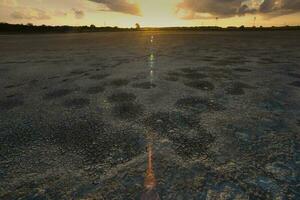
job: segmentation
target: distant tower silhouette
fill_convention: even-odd
[[[136,23],[135,25],[136,29],[140,29],[141,27],[139,23]]]
[[[220,18],[216,17],[215,20],[216,18],[215,27],[217,27],[218,19]]]

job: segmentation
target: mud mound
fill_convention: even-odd
[[[295,81],[289,84],[292,86],[299,87],[300,87],[300,81]]]
[[[95,74],[97,75],[93,75],[89,77],[89,79],[96,80],[101,80],[109,76],[109,74]]]
[[[82,108],[90,104],[90,100],[86,98],[72,98],[74,99],[69,99],[65,101],[63,105],[65,106],[63,107],[70,108]]]
[[[126,79],[115,79],[111,81],[110,84],[112,86],[119,87],[128,85],[130,81]]]
[[[72,93],[72,90],[68,89],[57,89],[52,91],[51,91],[47,93],[46,94],[44,97],[44,99],[48,100],[53,99],[59,98],[63,97]]]
[[[156,132],[163,137],[167,137],[168,139],[172,141],[174,150],[181,156],[188,158],[195,156],[207,154],[207,150],[208,146],[214,141],[214,137],[204,131],[201,127],[199,123],[193,118],[189,116],[185,116],[178,112],[167,113],[163,112],[159,112],[153,114],[144,120],[144,125],[151,130]]]
[[[105,124],[101,119],[96,119],[93,118],[89,119],[75,119],[61,123],[55,127],[52,133],[52,138],[55,143],[61,145],[63,149],[76,153],[80,155],[84,156],[84,161],[86,165],[101,163],[105,162],[113,166],[128,161],[137,155],[144,151],[144,140],[140,135],[133,130],[130,129],[120,130],[113,129],[109,124]]]
[[[211,83],[207,81],[191,81],[189,82],[185,82],[184,84],[189,87],[202,90],[206,91],[210,91],[214,89],[214,85]]]
[[[4,99],[6,100],[0,100],[0,110],[10,110],[16,107],[22,106],[24,103],[23,99],[22,98],[18,98],[14,97],[15,98]]]
[[[100,86],[92,86],[94,87],[89,87],[86,92],[89,94],[96,94],[101,93],[106,89],[104,87]]]
[[[131,102],[125,102],[117,104],[113,107],[112,112],[113,116],[117,118],[124,119],[133,119],[139,117],[141,114],[142,116],[143,110],[144,110],[142,105],[137,103]]]
[[[156,86],[156,85],[150,82],[145,82],[141,83],[137,83],[132,85],[132,87],[142,89],[149,89],[157,87]]]
[[[288,73],[288,76],[290,76],[294,78],[300,78],[300,74],[294,73]]]
[[[251,72],[253,71],[247,68],[235,68],[232,70],[239,72]]]
[[[247,84],[240,82],[234,82],[233,84],[226,89],[226,92],[231,95],[241,95],[245,94],[244,88],[245,89],[253,89],[255,88]]]
[[[211,100],[199,97],[188,97],[180,99],[175,103],[175,105],[176,107],[184,110],[188,110],[200,112],[205,110],[216,111],[220,111],[225,109],[222,105],[218,103],[214,100]]]
[[[115,93],[108,97],[108,100],[111,102],[116,103],[127,102],[131,102],[135,100],[136,98],[136,96],[134,94],[130,93],[122,92],[118,92],[120,93]]]

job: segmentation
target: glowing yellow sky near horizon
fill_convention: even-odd
[[[142,16],[136,16],[118,12],[102,11],[100,10],[101,4],[96,3],[86,0],[15,0],[0,0],[0,21],[12,23],[26,23],[30,22],[36,24],[61,25],[87,25],[94,24],[97,26],[101,26],[105,25],[109,26],[130,27],[134,27],[134,23],[138,23],[143,27],[155,27],[178,26],[212,26],[216,25],[225,27],[228,26],[238,26],[242,25],[249,26],[253,26],[253,15],[248,15],[240,17],[234,17],[216,20],[212,19],[203,20],[205,19],[184,20],[180,18],[176,12],[176,5],[182,0],[132,0],[129,2],[134,2],[138,4],[141,11]],[[262,16],[257,16],[256,26],[268,26],[299,25],[300,16],[299,13],[272,18],[266,18]],[[48,19],[38,19],[36,17],[16,19],[11,17],[13,11],[28,12],[24,14],[34,15],[35,9],[38,9],[51,17]],[[84,16],[81,18],[76,18],[74,15],[74,9],[80,10],[84,12]],[[66,13],[64,16],[58,13]]]
[[[176,12],[176,6],[179,1],[180,0],[163,0],[165,1],[159,0],[143,1],[141,0],[139,3],[142,14],[141,18],[138,22],[143,26],[178,26],[182,24],[184,20],[179,19],[176,15],[175,10]]]

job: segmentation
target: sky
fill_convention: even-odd
[[[193,26],[220,26],[224,27],[231,26],[254,26],[272,26],[295,25],[300,25],[300,0],[0,0],[0,22],[24,24],[31,23],[38,25],[44,24],[49,25],[70,25],[74,26],[85,25],[107,26],[130,27],[134,27],[137,22],[143,27]]]

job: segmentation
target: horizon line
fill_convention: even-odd
[[[161,29],[168,28],[214,28],[219,28],[223,29],[230,28],[242,28],[240,27],[249,28],[274,28],[293,27],[300,27],[300,24],[296,25],[290,25],[286,24],[288,25],[276,26],[247,26],[243,25],[237,26],[232,25],[226,26],[206,25],[208,26],[201,25],[197,26],[143,26],[138,29],[158,29],[161,28]],[[23,24],[25,23],[16,23],[0,22],[0,24],[15,25],[15,26],[22,25],[20,26],[25,26],[44,27],[42,26],[51,27],[71,27],[78,28],[82,27],[99,28],[109,28],[128,29],[137,29],[136,27],[121,27],[112,25],[108,26],[97,26],[93,24],[87,25],[59,25],[39,24],[34,24],[30,22]]]

